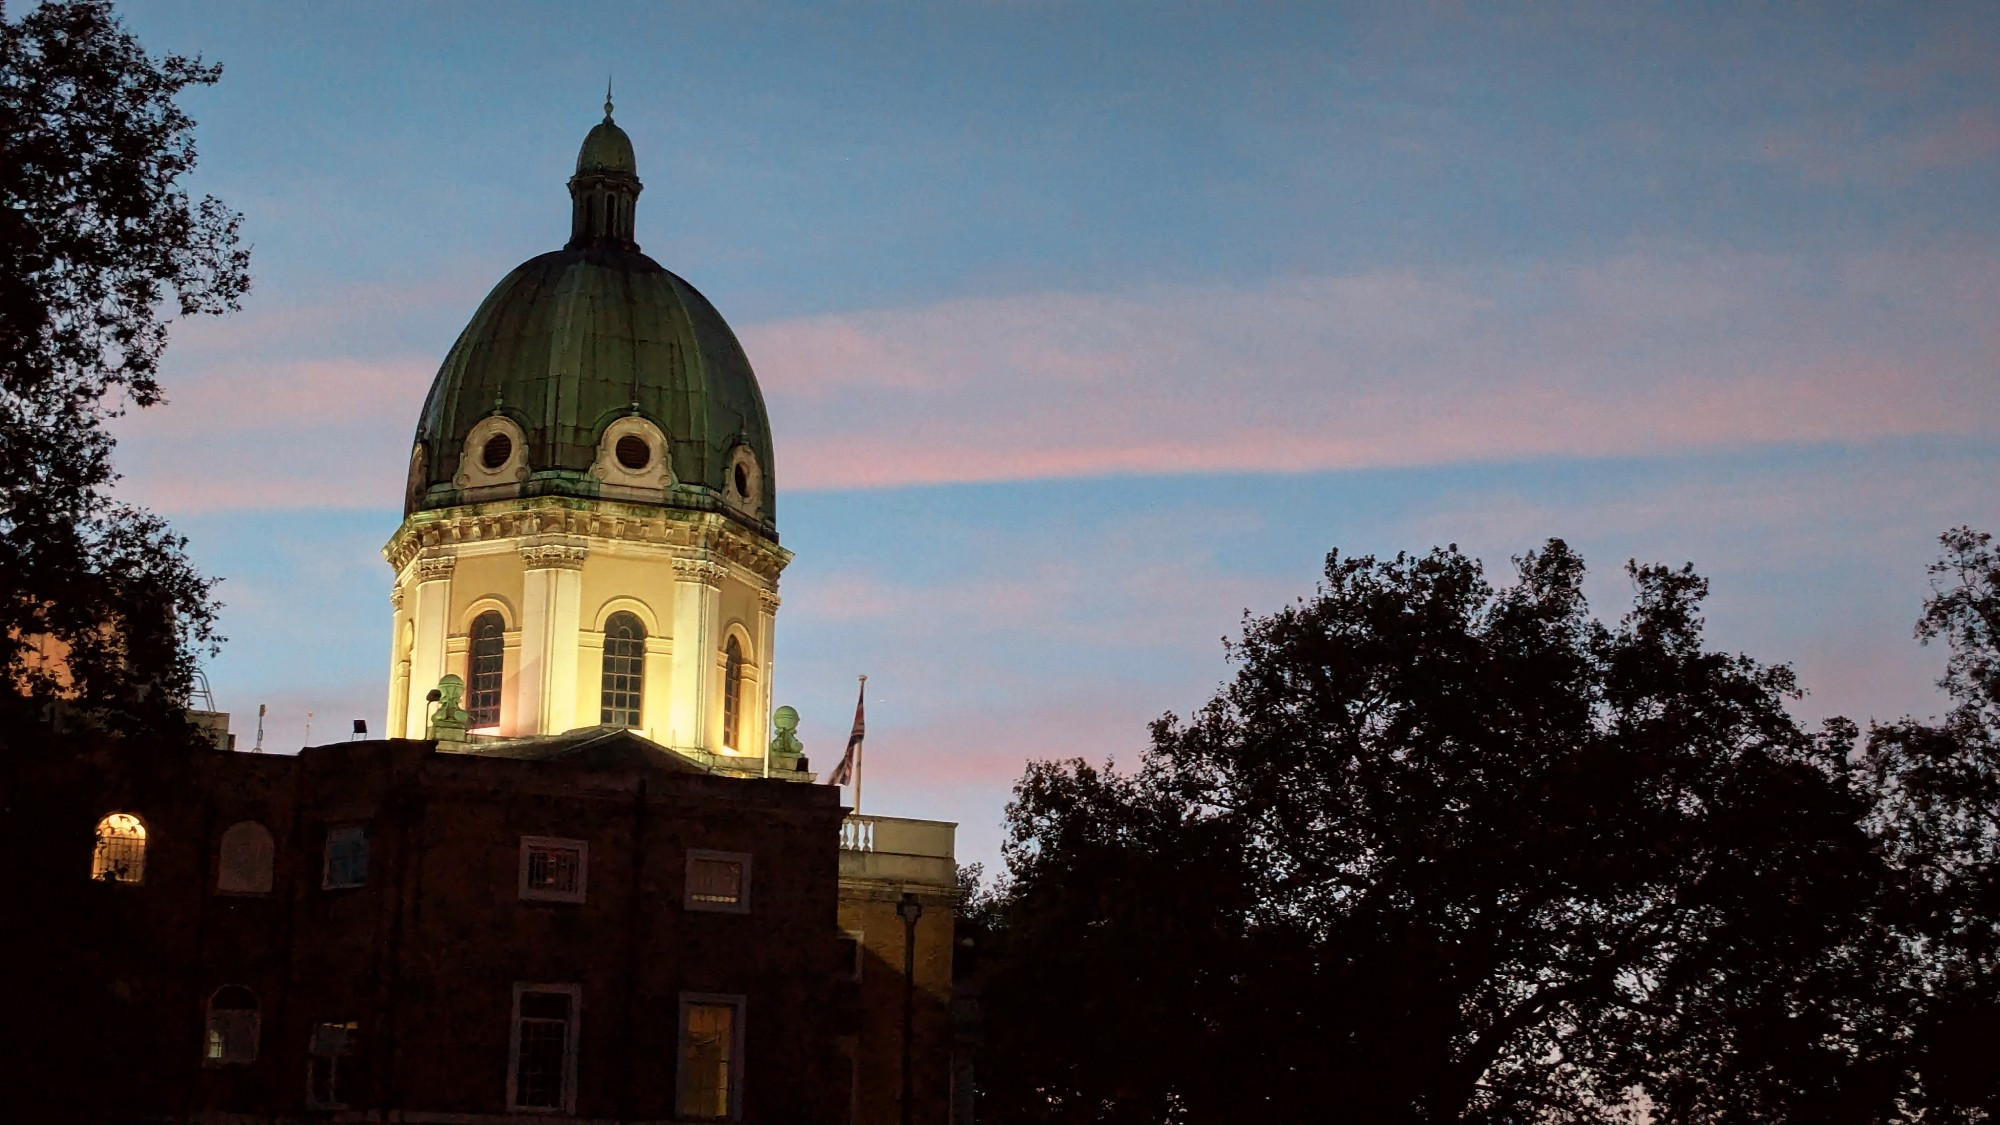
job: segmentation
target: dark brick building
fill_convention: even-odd
[[[163,1116],[223,1120],[331,1119],[478,1122],[533,1116],[553,1120],[843,1122],[850,1118],[856,1011],[851,957],[837,926],[841,810],[835,788],[712,774],[626,731],[589,731],[453,751],[410,739],[310,747],[295,757],[220,753],[197,760],[199,799],[120,791],[116,765],[105,770],[108,806],[140,827],[101,832],[93,869],[151,955],[110,981],[143,1027],[157,1071],[130,1077]]]

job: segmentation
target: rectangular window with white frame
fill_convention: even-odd
[[[509,1110],[573,1113],[575,1104],[577,1052],[580,1009],[580,986],[572,984],[515,984],[514,1009],[507,1088]]]
[[[742,1115],[742,1093],[744,998],[736,994],[682,993],[680,1000],[679,1040],[676,1102],[677,1116],[684,1120],[739,1120]]]
[[[588,843],[580,840],[530,836],[521,838],[518,893],[522,900],[580,903],[585,901],[588,863]]]
[[[746,913],[750,911],[751,857],[748,853],[690,849],[687,860],[685,906],[688,910]]]

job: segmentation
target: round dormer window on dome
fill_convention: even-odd
[[[726,474],[724,498],[727,503],[742,512],[753,517],[761,515],[761,499],[763,492],[763,475],[754,450],[748,444],[739,444],[732,449]]]
[[[600,481],[600,494],[607,496],[657,501],[674,482],[670,467],[670,444],[667,435],[651,420],[639,415],[630,415],[613,420],[600,435],[598,454],[591,473]]]
[[[503,490],[512,492],[528,476],[526,436],[519,424],[506,415],[494,413],[473,424],[467,434],[460,459],[460,470],[453,482],[473,499],[490,498]]]

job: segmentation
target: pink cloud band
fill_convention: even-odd
[[[953,300],[921,307],[824,315],[750,326],[741,332],[774,412],[781,484],[788,489],[854,488],[1134,473],[1305,471],[1495,460],[1640,455],[1779,442],[1857,441],[1922,434],[1985,435],[2000,431],[2000,397],[1990,393],[2000,349],[2000,262],[1976,255],[1885,255],[1820,263],[1785,257],[1649,253],[1591,264],[1372,273],[1282,280],[1250,288],[1159,288],[1114,295],[1059,293]],[[389,506],[399,494],[408,438],[436,360],[287,359],[252,317],[218,331],[170,374],[174,403],[126,423],[128,492],[172,512],[238,507]],[[259,341],[255,363],[228,353],[230,332]]]

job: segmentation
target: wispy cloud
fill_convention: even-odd
[[[1035,293],[748,325],[742,333],[775,414],[781,487],[793,490],[1105,475],[1317,470],[1679,452],[1755,445],[1999,432],[2000,261],[1970,254],[1884,255],[1830,259],[1657,251],[1599,261],[1282,279],[1255,286],[1160,288],[1124,293]],[[436,359],[407,353],[285,359],[262,348],[244,357],[213,348],[179,368],[174,403],[129,425],[135,492],[167,508],[394,505],[415,414]]]
[[[1473,460],[1649,454],[1753,444],[1992,432],[2000,423],[2000,401],[1989,392],[2000,350],[1991,326],[2000,305],[2000,263],[1972,256],[1885,256],[1830,262],[1744,255],[1635,255],[1583,266],[1544,265],[1285,280],[1250,289],[1173,289],[1123,295],[1037,294],[757,326],[746,334],[781,422],[780,469],[795,487],[847,487],[1123,473],[1304,470],[1437,464]]]

